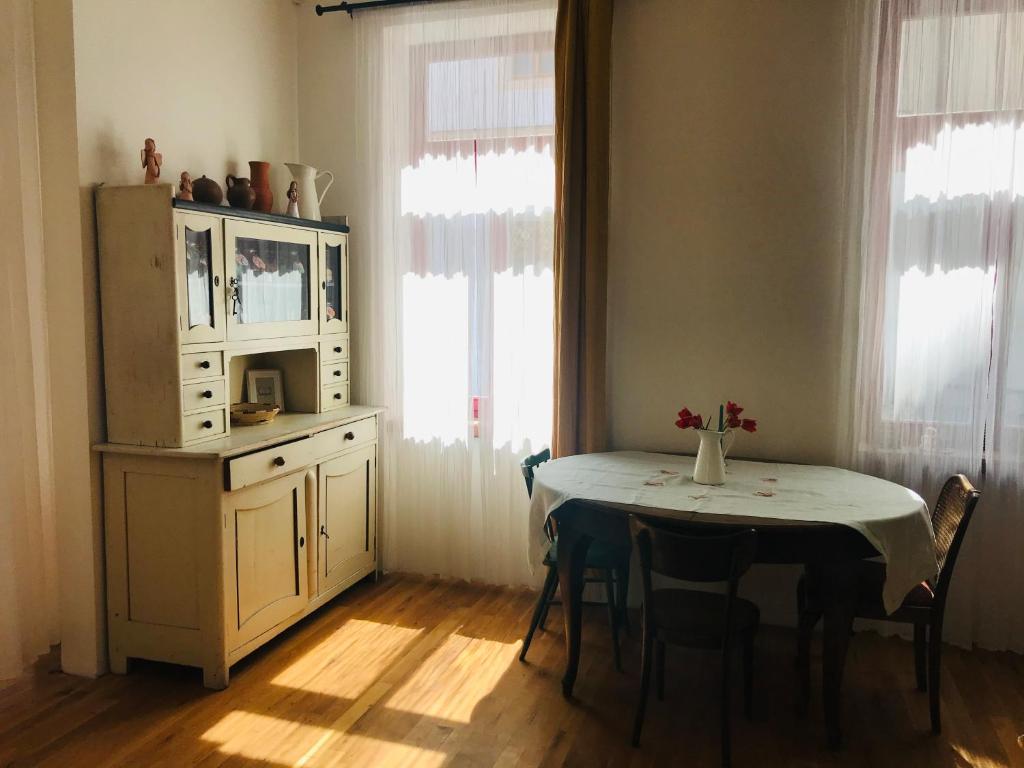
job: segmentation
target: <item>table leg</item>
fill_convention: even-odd
[[[823,696],[824,714],[828,744],[831,749],[838,749],[841,744],[841,686],[847,651],[852,630],[857,598],[856,561],[839,560],[824,565],[821,569],[821,583],[824,614],[823,641]]]
[[[558,529],[558,549],[557,553],[559,584],[563,609],[567,655],[565,672],[562,681],[562,692],[565,697],[571,697],[579,666],[581,636],[583,579],[587,552],[591,539],[576,529],[570,519],[559,520]]]

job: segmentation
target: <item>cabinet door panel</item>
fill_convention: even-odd
[[[228,268],[228,338],[232,340],[273,338],[302,335],[316,335],[318,328],[317,309],[317,234],[312,231],[231,219],[225,220],[225,244]]]
[[[369,446],[321,464],[319,468],[319,565],[318,572],[320,593],[325,592],[353,576],[364,573],[373,568],[375,561],[376,488],[375,446]]]
[[[178,291],[179,325],[182,343],[216,342],[225,340],[225,313],[223,287],[223,237],[221,220],[217,217],[199,214],[176,212],[175,224]]]
[[[234,648],[255,637],[303,609],[308,601],[307,569],[305,551],[305,473],[297,473],[228,496],[230,525],[234,528],[236,609],[234,613]]]
[[[318,239],[319,244],[320,294],[320,333],[324,334],[348,332],[348,264],[347,235],[321,232]]]

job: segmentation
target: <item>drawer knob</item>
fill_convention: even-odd
[[[300,536],[299,542],[299,546],[300,548],[304,547],[305,541],[304,537]]]
[[[337,400],[343,399],[341,393],[334,393],[333,397]]]
[[[278,467],[282,467],[286,464],[284,457],[278,456],[273,459],[273,464]]]
[[[354,440],[355,436],[353,432],[350,431],[345,433],[344,438],[347,442],[348,441]]]
[[[206,429],[209,429],[213,427],[213,422],[210,420],[206,420],[202,422],[202,427]]]
[[[207,389],[209,390],[204,390],[202,393],[202,397],[208,399],[212,398],[213,394],[212,390]]]
[[[334,376],[339,377],[342,375],[342,371],[340,370],[336,370],[332,372]]]
[[[338,346],[337,346],[333,348],[333,351],[336,353],[341,353],[342,351],[342,347]]]
[[[199,367],[204,369],[208,369],[212,366],[209,360],[204,360],[199,363]]]

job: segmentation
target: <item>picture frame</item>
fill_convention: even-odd
[[[247,399],[249,403],[258,403],[278,406],[284,413],[284,395],[282,375],[281,370],[271,369],[251,369],[246,371],[247,391]]]

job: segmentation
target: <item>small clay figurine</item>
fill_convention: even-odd
[[[190,175],[187,171],[183,171],[180,176],[179,193],[178,198],[187,201],[193,201],[192,186],[192,180]]]
[[[299,217],[298,202],[299,193],[298,192],[297,181],[292,181],[286,194],[288,201],[286,216]]]
[[[160,176],[160,168],[162,164],[162,154],[156,152],[155,140],[151,138],[146,138],[141,154],[142,167],[146,169],[145,184],[152,184],[156,183]]]

